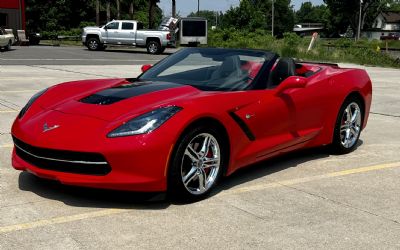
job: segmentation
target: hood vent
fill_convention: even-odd
[[[135,83],[125,84],[121,85],[107,89],[101,91],[86,97],[80,100],[80,102],[88,104],[105,105],[110,105],[117,102],[134,97],[155,92],[172,88],[180,87],[183,85],[172,83],[163,83],[141,82],[133,82]]]

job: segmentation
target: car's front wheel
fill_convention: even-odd
[[[332,146],[333,148],[333,152],[337,154],[345,154],[350,152],[354,150],[357,146],[358,141],[361,133],[363,118],[363,107],[360,100],[354,97],[349,97],[343,104],[339,112],[336,122],[333,140]]]
[[[178,145],[170,165],[168,183],[168,190],[172,199],[185,200],[195,200],[203,198],[208,195],[215,186],[222,174],[225,165],[226,153],[226,146],[222,137],[218,130],[211,127],[199,126],[185,134]]]

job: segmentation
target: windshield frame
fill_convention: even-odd
[[[253,90],[266,89],[269,74],[272,68],[276,61],[279,57],[276,53],[268,51],[248,49],[236,49],[214,48],[184,48],[173,54],[163,59],[157,63],[151,68],[137,77],[137,80],[144,81],[166,81],[184,85],[192,86],[202,90],[215,91],[230,91]],[[189,55],[195,53],[218,53],[219,51],[222,53],[237,53],[238,55],[247,56],[259,57],[265,59],[262,66],[250,84],[244,89],[234,89],[236,88],[229,89],[225,88],[209,89],[208,90],[206,85],[199,85],[187,83],[183,83],[178,81],[174,81],[162,79],[162,77],[147,77],[145,76],[157,75],[161,73],[176,64],[171,64],[171,61],[175,61],[179,58],[185,58]]]

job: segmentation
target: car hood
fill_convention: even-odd
[[[92,80],[68,83],[61,85],[49,90],[40,100],[40,104],[43,109],[49,110],[53,110],[68,114],[72,114],[88,116],[108,121],[113,121],[127,117],[141,114],[163,106],[173,105],[186,99],[190,99],[192,96],[203,92],[191,86],[165,82],[134,81],[129,81],[125,79],[110,79],[108,80]]]

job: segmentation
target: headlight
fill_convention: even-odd
[[[42,95],[48,90],[46,89],[45,89],[41,91],[32,96],[28,102],[22,109],[20,112],[18,117],[21,119],[25,114],[33,103]]]
[[[157,109],[137,117],[125,123],[119,127],[108,134],[108,137],[111,138],[142,134],[149,133],[153,131],[159,127],[165,122],[182,109],[182,108],[175,106],[168,106],[170,107],[165,107]]]

